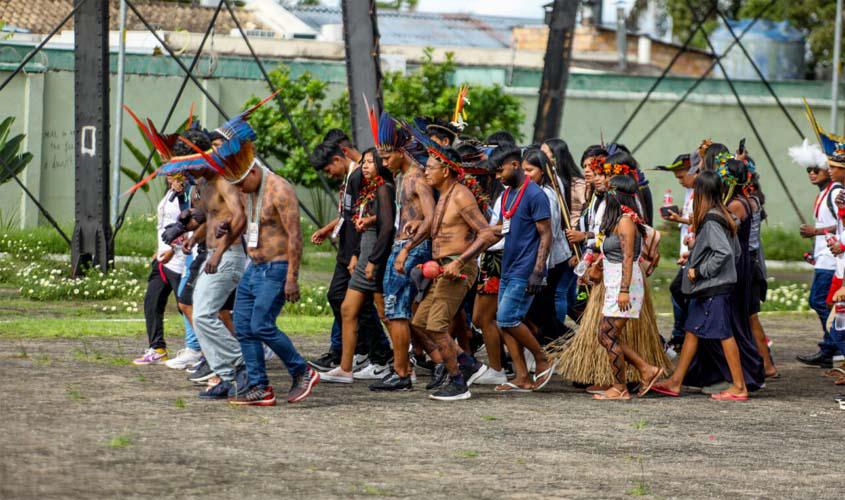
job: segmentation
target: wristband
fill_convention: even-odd
[[[841,242],[839,242],[839,247],[841,252],[845,253],[845,244],[844,244]]]

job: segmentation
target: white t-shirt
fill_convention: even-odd
[[[176,222],[181,211],[179,203],[178,197],[174,197],[172,201],[169,200],[174,191],[168,190],[160,202],[157,208],[157,240],[158,244],[157,255],[158,259],[167,251],[174,250],[171,246],[163,242],[161,238],[166,226]],[[173,257],[163,266],[181,275],[184,271],[186,257],[180,249],[175,249]]]
[[[693,213],[693,204],[694,194],[693,189],[687,188],[685,192],[684,204],[682,210],[681,216],[687,220],[691,220]],[[685,243],[685,241],[689,233],[689,224],[680,224],[680,253],[679,257],[683,257],[685,253],[689,252],[689,249]]]
[[[827,199],[829,196],[832,202],[842,189],[842,185],[838,183],[831,183],[828,187],[820,192],[816,199],[814,206],[815,228],[820,229],[835,226],[837,227],[836,233],[841,242],[843,235],[841,225],[837,223],[837,218],[836,214],[831,212]],[[828,248],[825,235],[819,235],[815,237],[814,256],[816,269],[833,270],[837,268],[837,258],[835,258]],[[834,203],[834,210],[837,208]]]
[[[502,192],[497,199],[494,204],[493,211],[489,223],[492,227],[498,225],[500,216],[503,194]],[[487,250],[491,252],[496,251],[502,251],[504,247],[506,235],[496,243],[490,246]]]

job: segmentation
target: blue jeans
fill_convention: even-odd
[[[670,293],[674,316],[674,321],[672,333],[672,341],[678,345],[682,345],[686,332],[685,325],[687,320],[690,301],[689,297],[681,293],[679,289],[675,288],[670,285]],[[682,267],[678,272],[680,276],[686,269]],[[679,279],[677,275],[673,284]]]
[[[266,387],[268,383],[264,357],[263,344],[267,345],[283,361],[292,379],[304,373],[306,369],[306,363],[285,333],[278,329],[276,320],[285,301],[284,291],[288,266],[286,260],[259,264],[251,263],[241,279],[237,292],[233,319],[238,338],[246,365],[249,385]]]
[[[201,347],[188,317],[183,315],[183,317],[185,328],[185,345],[186,347],[195,351],[200,351]],[[185,267],[177,292],[177,297],[180,297],[190,277],[190,268],[193,261],[193,254],[187,254],[185,262]]]
[[[496,314],[496,319],[497,325],[501,328],[508,328],[515,327],[522,323],[530,308],[534,297],[526,292],[527,280],[518,278],[501,278],[498,296],[498,308]]]
[[[335,316],[333,323],[331,331],[330,342],[330,351],[337,353],[341,353],[342,349],[342,331],[340,322]]]
[[[383,284],[384,306],[386,319],[408,320],[412,318],[412,305],[416,290],[410,278],[410,272],[416,265],[421,264],[431,259],[431,241],[427,240],[412,249],[409,253],[404,266],[404,273],[397,273],[394,268],[394,262],[402,248],[406,244],[407,240],[394,241],[391,254],[387,262]]]
[[[810,291],[809,302],[810,307],[816,312],[821,322],[824,333],[823,338],[819,345],[820,350],[827,355],[833,355],[837,354],[837,350],[844,352],[841,347],[838,349],[831,334],[826,325],[832,309],[826,304],[826,298],[830,289],[832,279],[834,275],[834,270],[815,269],[814,273],[814,277]]]
[[[570,306],[574,303],[574,296],[576,280],[577,276],[574,273],[574,269],[567,263],[565,263],[563,272],[556,286],[554,299],[556,316],[559,322],[563,325]]]

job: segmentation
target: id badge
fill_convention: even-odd
[[[251,222],[248,226],[247,237],[247,248],[258,248],[259,225],[255,222]]]
[[[505,235],[509,233],[511,219],[505,219],[503,220],[502,229],[502,234]]]
[[[341,217],[332,232],[331,237],[333,239],[337,239],[339,235],[345,219]]]

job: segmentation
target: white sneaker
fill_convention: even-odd
[[[353,374],[348,372],[344,372],[340,367],[336,367],[329,371],[320,374],[320,381],[322,382],[335,383],[350,384],[354,382]]]
[[[474,380],[474,384],[481,385],[499,385],[507,383],[507,378],[504,370],[498,371],[492,368],[493,367],[488,367],[488,369],[476,379]]]
[[[845,356],[841,355],[843,354],[838,354],[833,356],[832,360],[835,364],[835,362],[840,362],[845,361]]]
[[[353,364],[352,371],[354,372],[359,370],[369,364],[368,355],[366,354],[361,355],[355,354],[353,358]]]
[[[164,364],[169,368],[183,370],[197,363],[202,358],[202,353],[186,347],[185,349],[179,350],[176,357],[168,360]]]
[[[265,362],[272,360],[275,355],[275,353],[266,345],[263,346],[264,352],[264,356]]]
[[[530,374],[536,371],[536,363],[535,359],[533,355],[529,350],[524,348],[524,355],[526,363],[527,370]]]
[[[360,380],[382,380],[390,371],[390,365],[382,365],[370,363],[353,373],[353,378]]]
[[[412,368],[410,373],[412,385],[417,383],[417,376],[415,370]]]

